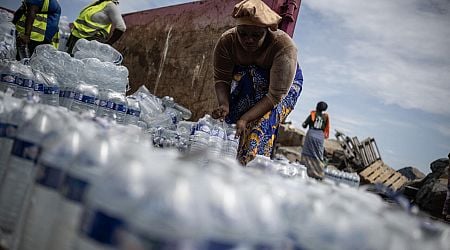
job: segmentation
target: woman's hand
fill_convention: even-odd
[[[236,137],[240,137],[245,135],[247,128],[248,121],[241,119],[239,119],[236,123]]]
[[[219,107],[214,110],[213,109],[212,116],[215,119],[220,119],[222,122],[229,113],[229,109],[228,105],[220,105]]]

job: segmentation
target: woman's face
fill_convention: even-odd
[[[255,51],[262,46],[264,40],[267,33],[267,28],[263,27],[248,25],[238,25],[237,28],[238,39],[243,48],[248,51],[253,52]]]

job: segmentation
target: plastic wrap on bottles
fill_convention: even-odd
[[[89,41],[85,39],[79,39],[75,44],[73,50],[74,57],[78,59],[91,58],[96,58],[103,62],[110,62],[115,64],[120,65],[123,59],[122,55],[115,49],[111,46],[107,44],[101,43],[95,40]]]

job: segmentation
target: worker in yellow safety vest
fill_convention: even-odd
[[[68,50],[67,52],[71,54],[76,41],[83,38],[89,40],[95,40],[112,45],[116,41],[122,36],[126,29],[126,25],[118,8],[119,0],[97,0],[84,8],[80,13],[77,19],[73,23],[72,31],[67,43]],[[114,31],[111,33],[112,26],[114,26]]]
[[[20,8],[14,14],[13,22],[16,26],[17,34],[17,48],[18,52],[17,59],[20,59],[31,56],[37,46],[43,44],[52,44],[57,48],[59,41],[59,30],[58,26],[61,13],[61,8],[57,0],[23,0]]]

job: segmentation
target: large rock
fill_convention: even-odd
[[[398,172],[407,178],[408,178],[409,181],[420,180],[426,177],[426,175],[416,168],[409,166],[411,167],[406,167],[398,170],[397,172]]]
[[[294,147],[298,147],[303,145],[303,141],[305,136],[305,133],[291,124],[280,124],[278,135],[276,143],[282,145],[280,146]]]
[[[437,217],[441,216],[443,206],[446,196],[448,181],[448,168],[449,163],[448,159],[440,159],[431,163],[431,167],[432,173],[429,174],[424,178],[422,187],[419,190],[416,196],[416,202],[419,206],[422,209]]]
[[[448,166],[449,164],[449,160],[446,158],[441,158],[437,160],[436,160],[430,164],[430,168],[433,174],[434,173],[440,173],[445,170]]]
[[[340,151],[343,152],[343,149],[339,142],[335,139],[326,139],[324,145],[326,153],[326,154],[333,155],[336,151]]]
[[[290,162],[294,162],[296,161],[300,162],[301,156],[301,147],[288,147],[280,146],[282,147],[278,147],[276,153],[284,155]]]

